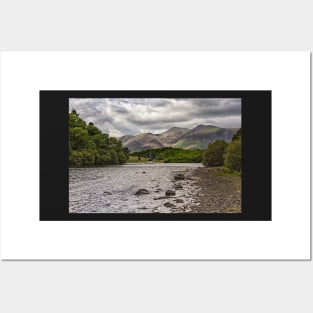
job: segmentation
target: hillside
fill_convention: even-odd
[[[229,142],[231,141],[232,137],[238,129],[236,128],[221,128],[211,125],[199,125],[192,129],[173,127],[159,134],[145,133],[134,136],[127,135],[118,139],[123,143],[123,146],[128,148],[132,152],[142,151],[148,149],[157,149],[165,147],[170,147],[188,149],[205,149],[209,143],[213,142],[220,139]]]
[[[173,127],[168,130],[159,134],[156,135],[160,143],[165,147],[170,147],[174,145],[179,139],[189,131],[189,129],[185,128]]]
[[[238,129],[232,128],[221,128],[211,125],[199,125],[182,136],[172,147],[187,149],[203,149],[207,148],[208,144],[217,140],[221,139],[227,142],[230,142],[233,136]]]
[[[122,143],[124,147],[127,147],[130,151],[134,152],[135,151],[140,151],[148,149],[155,149],[164,147],[162,143],[160,143],[160,142],[155,134],[149,133],[144,133],[134,136],[124,136],[118,139],[122,142]]]

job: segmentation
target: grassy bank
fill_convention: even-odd
[[[241,173],[237,171],[232,171],[225,167],[217,167],[212,170],[212,174],[217,176],[234,177],[240,177],[241,175]]]

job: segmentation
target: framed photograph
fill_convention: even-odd
[[[40,178],[40,220],[47,220],[271,220],[271,91],[40,91]],[[58,102],[58,110],[54,109],[54,119],[49,107]],[[52,201],[50,195],[51,190],[58,191]],[[55,119],[59,119],[58,128],[54,125]],[[50,162],[52,154],[55,162]]]
[[[2,52],[1,60],[1,259],[8,260],[311,260],[310,161],[310,52]]]

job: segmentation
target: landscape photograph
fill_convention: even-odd
[[[241,140],[241,98],[69,98],[69,214],[102,213],[139,214],[175,214],[179,213],[190,214],[198,213],[215,214],[221,213],[234,214],[242,213],[241,204],[241,157],[242,153]]]

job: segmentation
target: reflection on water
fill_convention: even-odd
[[[193,197],[193,188],[194,183],[192,175],[193,169],[202,165],[190,163],[186,164],[178,163],[168,163],[140,164],[136,163],[117,166],[86,168],[70,168],[69,173],[69,209],[70,213],[164,213],[189,212],[188,204],[197,202]],[[174,190],[176,194],[167,198],[165,195],[166,190]],[[181,173],[187,179],[179,180],[175,180],[174,175]],[[140,189],[146,189],[149,193],[138,195],[134,194]]]

